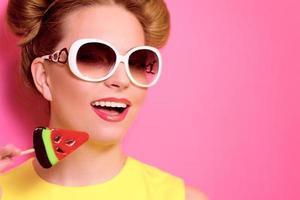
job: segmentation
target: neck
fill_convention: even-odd
[[[60,185],[69,186],[77,186],[90,185],[97,184],[105,182],[109,180],[118,174],[123,167],[126,160],[126,156],[122,152],[120,144],[116,144],[109,146],[104,147],[96,144],[90,141],[88,142],[72,153],[56,165],[48,169],[42,168],[37,161],[34,161],[34,167],[39,176],[48,182]]]

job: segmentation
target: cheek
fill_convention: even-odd
[[[133,112],[136,114],[143,104],[146,97],[147,91],[146,89],[142,88],[137,88],[134,94],[131,95],[133,103]]]
[[[63,65],[61,66],[53,66],[55,67],[59,67],[59,69],[55,69],[51,70],[50,77],[50,89],[52,96],[53,102],[51,103],[63,104],[63,105],[68,107],[68,105],[73,105],[76,103],[81,102],[85,99],[82,97],[87,97],[87,91],[89,91],[87,88],[89,84],[86,82],[82,81],[78,79],[69,71],[68,66]]]

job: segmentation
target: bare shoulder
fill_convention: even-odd
[[[208,200],[207,196],[203,193],[199,191],[199,190],[194,187],[186,185],[185,187],[186,191],[186,200]]]

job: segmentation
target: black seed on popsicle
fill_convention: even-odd
[[[55,136],[54,141],[56,143],[60,143],[61,141],[61,137],[62,136],[59,135]]]
[[[65,154],[65,153],[60,147],[56,147],[56,152],[63,154]]]
[[[74,145],[76,141],[73,139],[68,139],[64,141],[65,144],[70,147]]]

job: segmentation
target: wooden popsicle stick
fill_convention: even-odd
[[[20,153],[20,157],[21,156],[33,153],[34,152],[36,151],[32,148],[32,149],[25,150]]]

